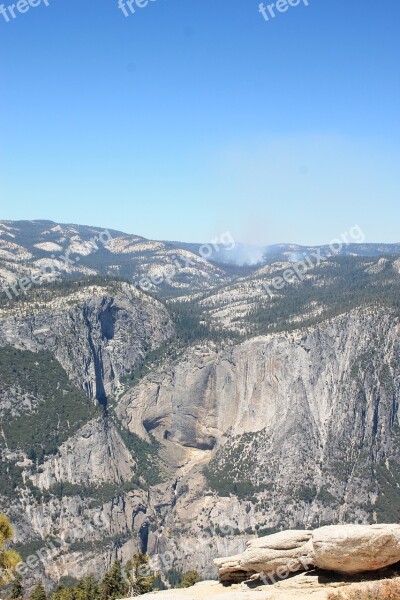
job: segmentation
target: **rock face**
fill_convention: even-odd
[[[126,283],[105,281],[101,284],[81,283],[41,290],[34,302],[11,303],[0,308],[0,350],[4,353],[7,348],[17,348],[18,371],[28,367],[20,361],[26,354],[31,355],[42,380],[47,381],[48,394],[44,400],[41,382],[18,379],[7,387],[3,381],[0,393],[0,428],[3,433],[0,449],[0,511],[6,511],[14,524],[17,543],[42,547],[55,540],[58,548],[57,568],[47,564],[44,575],[51,579],[65,575],[80,576],[88,572],[102,573],[110,563],[118,543],[118,555],[126,560],[136,548],[147,543],[148,522],[154,513],[149,505],[147,492],[143,490],[143,465],[147,463],[147,473],[153,470],[148,444],[138,446],[137,441],[122,436],[120,424],[113,420],[109,414],[108,403],[118,393],[122,377],[141,363],[145,354],[159,346],[175,332],[165,306]],[[49,433],[62,429],[61,442],[39,461],[30,454],[32,439],[39,434],[34,422],[40,409],[46,423],[50,412],[55,414],[54,420],[48,423]],[[69,397],[75,397],[74,414],[68,407]],[[54,371],[49,357],[54,357],[60,368]],[[135,444],[141,460],[129,446],[129,442]],[[16,443],[11,451],[9,431]],[[65,410],[73,420],[62,420]],[[45,428],[40,444],[45,443],[46,432]],[[75,385],[66,389],[65,380]],[[13,492],[14,485],[23,493]],[[62,371],[66,379],[59,379]]]
[[[37,352],[45,349],[51,351],[67,372],[72,382],[85,391],[88,396],[102,403],[117,389],[122,376],[136,367],[142,358],[146,348],[154,349],[174,334],[169,314],[160,303],[138,291],[134,286],[124,283],[90,285],[67,289],[56,293],[43,291],[33,311],[30,304],[13,304],[0,312],[0,346],[12,346]]]
[[[322,569],[348,574],[355,574],[383,569],[400,561],[400,525],[387,525],[360,526],[356,525],[334,526],[323,527],[313,532],[312,541],[315,558],[315,564]]]
[[[277,574],[290,573],[309,569],[314,563],[310,531],[286,531],[248,542],[245,552],[235,557],[217,559],[213,562],[218,568],[220,582],[235,582],[247,579],[256,573],[262,573],[266,576],[273,576]]]
[[[45,461],[42,467],[41,472],[33,477],[34,484],[41,489],[50,489],[55,483],[66,482],[76,485],[99,485],[107,483],[119,484],[130,480],[135,474],[135,463],[132,456],[124,444],[114,425],[106,422],[101,417],[88,423],[66,442],[60,446],[58,455]]]
[[[221,350],[211,343],[190,347],[175,363],[155,369],[122,397],[117,405],[117,414],[130,430],[146,440],[149,431],[159,441],[163,455],[175,471],[178,482],[172,510],[165,515],[163,532],[150,542],[149,551],[170,548],[172,538],[178,547],[210,530],[212,534],[202,548],[195,544],[187,549],[187,569],[198,567],[206,578],[214,575],[209,566],[214,557],[220,555],[223,541],[226,556],[232,556],[244,551],[244,541],[239,534],[267,530],[317,528],[320,523],[391,521],[397,521],[395,504],[387,501],[386,484],[398,495],[400,445],[398,439],[400,392],[400,343],[398,318],[379,310],[374,311],[358,309],[305,331],[259,337]],[[205,472],[190,460],[193,450],[204,451]],[[236,534],[219,538],[218,529],[227,526]]]

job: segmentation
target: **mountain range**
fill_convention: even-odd
[[[400,244],[345,243],[334,253],[328,246],[306,247],[290,244],[268,247],[254,247],[236,243],[228,231],[206,245],[156,241],[112,230],[44,221],[0,221],[0,475],[0,509],[10,517],[16,531],[15,546],[24,558],[46,546],[53,547],[53,559],[28,571],[27,578],[45,577],[48,583],[89,573],[99,574],[117,556],[125,561],[136,548],[149,553],[166,579],[173,573],[196,568],[203,577],[215,577],[211,559],[243,552],[247,540],[286,528],[312,528],[336,522],[394,522],[400,519]]]

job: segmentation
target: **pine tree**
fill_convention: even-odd
[[[17,572],[14,578],[12,583],[11,594],[11,599],[14,600],[22,600],[22,599],[24,595],[24,591],[22,581],[22,576]]]
[[[80,600],[98,600],[100,593],[99,585],[94,576],[90,574],[90,575],[79,581],[77,588],[78,596]]]
[[[125,598],[128,592],[128,585],[123,575],[120,561],[116,560],[109,571],[106,572],[100,586],[100,596],[101,600],[115,600],[118,598]]]
[[[47,600],[47,596],[43,585],[41,581],[39,581],[34,588],[30,596],[30,600]]]
[[[130,586],[130,593],[132,596],[136,596],[148,593],[153,589],[155,578],[155,576],[149,572],[149,555],[139,552],[134,554],[133,558],[126,565],[127,576]]]
[[[70,600],[71,596],[71,590],[63,585],[62,584],[57,586],[57,587],[53,592],[51,598],[51,600]]]
[[[20,556],[15,551],[4,549],[5,544],[11,540],[13,536],[13,530],[8,519],[5,514],[0,514],[0,585],[4,585],[11,579],[13,571],[21,560]]]

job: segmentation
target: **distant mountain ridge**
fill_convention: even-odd
[[[145,287],[144,280],[151,279],[146,290],[168,295],[178,295],[207,290],[227,283],[236,277],[242,276],[263,266],[281,261],[294,262],[316,253],[331,254],[329,246],[304,246],[293,244],[279,244],[267,246],[253,246],[235,241],[227,231],[214,241],[196,244],[179,242],[149,240],[141,236],[121,232],[117,230],[70,224],[61,224],[45,220],[29,221],[0,221],[0,284],[31,273],[45,262],[52,263],[57,277],[78,277],[94,275],[121,277]],[[338,256],[378,257],[400,254],[400,243],[390,244],[345,243],[334,253]],[[90,241],[102,235],[107,242],[93,246]],[[153,284],[152,280],[161,277],[161,283]],[[67,254],[70,259],[59,259]]]

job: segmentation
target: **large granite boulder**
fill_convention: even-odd
[[[314,559],[311,541],[312,531],[286,531],[261,538],[248,542],[246,550],[242,554],[232,557],[216,559],[214,563],[218,568],[220,581],[226,583],[233,583],[248,579],[255,574],[260,573],[267,577],[275,577],[282,578],[286,577],[291,573],[306,570],[314,565]]]
[[[315,568],[351,575],[381,570],[400,562],[400,524],[384,524],[382,525],[339,525],[323,527],[313,531],[296,530],[283,532],[250,541],[242,554],[232,557],[216,559],[213,563],[218,567],[220,582],[225,583],[237,583],[249,579],[254,579],[258,575],[272,583],[287,578],[290,574]]]
[[[383,569],[400,561],[400,525],[386,524],[388,525],[339,525],[323,527],[314,531],[312,535],[312,542],[316,567],[323,569],[348,574],[355,574]]]

